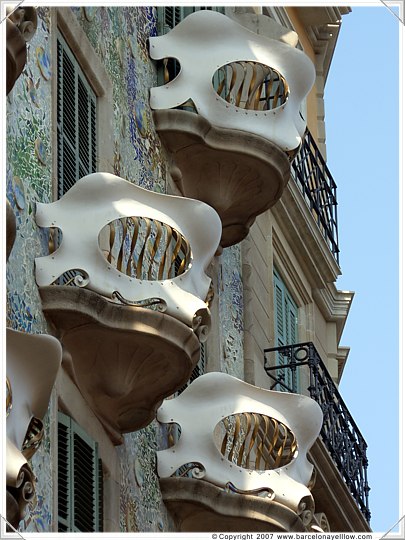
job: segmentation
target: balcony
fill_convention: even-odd
[[[194,380],[180,396],[164,402],[156,417],[161,424],[177,425],[177,440],[171,440],[176,444],[157,452],[158,470],[163,499],[174,519],[180,532],[239,531],[311,531],[318,526],[311,489],[313,482],[313,467],[307,459],[307,453],[319,434],[322,418],[320,407],[309,397],[264,390],[222,373],[209,373]]]
[[[291,164],[291,173],[292,177],[299,188],[327,244],[337,263],[339,264],[338,229],[337,224],[337,208],[336,185],[332,176],[310,132],[307,130],[303,139],[302,144],[297,155]]]
[[[36,219],[38,226],[50,228],[55,240],[48,256],[36,259],[36,276],[45,315],[54,326],[64,346],[64,366],[116,445],[122,443],[122,433],[134,431],[150,423],[163,399],[172,394],[187,381],[199,358],[200,342],[205,340],[210,327],[209,300],[212,294],[211,281],[205,272],[218,247],[221,231],[220,221],[214,210],[199,201],[149,192],[111,174],[97,173],[82,178],[59,200],[50,204],[37,204]]]
[[[166,35],[150,38],[150,58],[160,61],[164,76],[164,86],[151,89],[150,102],[154,115],[156,129],[175,162],[170,173],[181,195],[198,199],[211,205],[218,213],[222,222],[221,246],[226,247],[240,242],[247,234],[256,217],[274,205],[281,196],[290,176],[289,155],[297,151],[305,131],[305,122],[300,111],[300,105],[312,86],[315,78],[315,70],[309,58],[302,52],[280,41],[263,37],[254,33],[225,16],[214,11],[202,10],[188,16]]]
[[[313,343],[302,343],[282,347],[265,349],[265,362],[264,367],[272,382],[269,389],[293,393],[302,392],[306,388],[310,397],[320,405],[323,413],[323,421],[320,436],[335,465],[364,518],[369,523],[371,516],[368,501],[368,494],[370,490],[367,480],[367,467],[368,463],[366,453],[367,445],[361,433],[352,417],[328,371],[321,359]]]
[[[37,17],[36,8],[24,6],[15,8],[11,7],[7,7],[7,18],[6,22],[7,26],[6,34],[7,66],[7,76],[6,90],[8,95],[14,86],[15,82],[25,67],[27,56],[26,43],[34,36],[37,26]]]
[[[33,504],[35,497],[35,476],[28,462],[40,446],[43,435],[43,418],[46,414],[51,393],[61,362],[62,354],[60,343],[54,337],[47,335],[32,335],[7,329],[6,340],[7,345],[6,412],[6,429],[7,433],[6,446],[6,478],[7,500],[7,519],[13,528],[17,528],[20,521],[24,516],[25,509],[27,504]]]

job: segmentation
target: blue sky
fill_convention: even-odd
[[[399,389],[399,161],[399,77],[398,37],[401,22],[383,5],[372,7],[353,7],[351,13],[343,17],[343,22],[326,87],[326,123],[328,164],[338,186],[338,214],[341,275],[337,284],[339,289],[356,292],[341,344],[350,346],[351,350],[340,387],[341,393],[368,444],[370,499],[373,531],[384,532],[391,528],[403,513],[399,508],[398,481],[399,439],[398,435]]]

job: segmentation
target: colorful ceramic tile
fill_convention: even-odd
[[[146,113],[144,104],[141,102],[137,102],[135,105],[135,114],[134,114],[136,125],[138,131],[142,137],[146,137],[148,126],[147,114]]]
[[[46,164],[46,154],[44,145],[41,139],[37,138],[35,141],[34,145],[35,149],[35,153],[39,161],[44,165]]]
[[[36,47],[36,53],[37,63],[39,68],[42,75],[45,80],[49,80],[52,74],[51,67],[50,59],[49,55],[42,46]]]
[[[25,207],[25,193],[24,186],[22,181],[18,176],[14,176],[13,179],[13,189],[14,199],[18,208],[22,211]]]
[[[37,90],[39,86],[40,79],[38,79],[37,84],[35,84],[32,78],[28,78],[27,81],[27,91],[32,103],[38,108],[40,108],[40,103],[38,95]]]
[[[123,66],[124,62],[125,51],[124,48],[124,42],[122,38],[120,37],[119,36],[116,40],[116,47],[118,54],[119,59],[121,67]]]
[[[91,22],[94,18],[96,14],[97,8],[97,7],[84,6],[83,9],[84,14],[87,21]]]

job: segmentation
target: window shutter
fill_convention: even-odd
[[[274,294],[274,313],[275,335],[275,346],[279,347],[296,343],[298,338],[298,308],[276,270],[273,271]],[[280,370],[278,377],[282,376],[286,385],[294,391],[298,391],[299,386],[298,371],[293,374],[289,368]],[[278,365],[284,365],[287,361],[285,356],[278,354],[277,359]],[[286,389],[280,386],[277,390],[285,391]]]
[[[74,512],[73,527],[73,531],[90,532],[97,531],[98,527],[98,465],[97,444],[75,423],[72,430],[73,438],[73,514]]]
[[[98,457],[98,530],[99,532],[103,531],[104,513],[103,508],[104,510],[104,492],[103,471],[102,460]]]
[[[63,196],[74,184],[81,177],[96,171],[97,154],[96,135],[96,97],[77,61],[62,36],[58,33],[57,44],[57,73],[58,77],[57,92],[57,163],[58,185],[58,197]]]
[[[70,418],[59,412],[58,425],[58,532],[66,532],[70,530],[71,516],[71,464],[70,441]]]
[[[102,463],[98,456],[98,446],[79,425],[66,415],[59,413],[58,430],[58,532],[98,532],[103,530],[103,514],[102,510],[103,502],[103,484]]]
[[[286,331],[285,324],[284,307],[285,303],[284,294],[284,285],[278,275],[274,272],[274,311],[276,346],[281,346],[286,344]]]

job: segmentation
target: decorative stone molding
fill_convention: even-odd
[[[36,8],[24,6],[13,10],[13,7],[7,7],[6,33],[7,53],[7,80],[6,87],[7,95],[11,91],[17,79],[23,70],[26,62],[27,53],[26,52],[26,43],[32,39],[37,27],[37,17]]]
[[[60,339],[64,346],[63,367],[77,385],[88,404],[101,422],[113,443],[117,445],[123,442],[122,434],[134,431],[146,426],[155,418],[156,411],[165,397],[171,395],[187,381],[199,359],[200,347],[199,341],[192,329],[170,316],[153,310],[116,304],[89,290],[75,287],[40,287],[43,311],[46,317],[56,328]]]
[[[73,271],[76,275],[73,280],[74,285],[87,288],[117,303],[138,306],[154,306],[191,327],[204,341],[210,325],[210,316],[206,301],[211,281],[207,275],[206,270],[218,246],[221,232],[221,224],[218,216],[214,210],[202,202],[148,191],[109,173],[95,173],[82,178],[59,200],[50,204],[37,203],[36,222],[41,227],[59,228],[63,238],[58,249],[48,256],[36,259],[36,280],[39,287],[49,286],[67,272]]]
[[[315,70],[311,61],[304,53],[277,40],[268,39],[258,35],[223,15],[214,11],[202,10],[188,16],[166,35],[150,38],[150,54],[153,59],[176,58],[182,67],[175,79],[161,87],[151,89],[151,107],[156,110],[169,109],[179,106],[191,99],[198,113],[216,127],[239,130],[261,136],[277,145],[283,151],[293,150],[298,147],[305,130],[305,120],[300,116],[299,107],[315,81]],[[250,90],[243,89],[242,82],[247,75],[249,64],[259,65],[276,72],[278,77],[271,76],[271,81],[278,81],[278,92],[282,92],[282,87],[288,89],[283,103],[270,110],[261,110],[249,105],[243,108],[232,103],[234,98],[239,105],[239,95],[243,101],[244,91],[249,92],[248,103],[257,98]],[[218,69],[227,66],[232,66],[232,80],[227,86],[240,79],[235,95],[229,97],[229,102],[221,96],[222,91],[214,88],[212,80]],[[256,91],[269,75],[265,75],[266,69],[261,69],[261,76],[256,70],[251,82]]]
[[[327,321],[334,321],[337,325],[337,340],[339,341],[342,335],[343,331],[355,293],[351,291],[342,291],[337,289],[334,283],[327,283],[325,287],[314,289],[313,294],[319,308]]]
[[[183,196],[198,199],[212,206],[220,216],[222,224],[221,246],[226,247],[240,242],[247,234],[256,217],[272,206],[281,196],[290,176],[290,166],[287,156],[273,143],[253,134],[244,133],[239,130],[216,128],[203,117],[186,111],[176,110],[154,111],[154,117],[156,129],[168,150],[173,156],[177,167],[172,169],[171,174],[176,185]]]
[[[171,448],[157,452],[159,478],[167,478],[173,475],[177,469],[185,464],[196,464],[191,472],[193,477],[233,492],[238,495],[261,495],[289,509],[299,516],[304,526],[310,525],[314,511],[314,501],[308,488],[314,468],[307,459],[307,453],[319,434],[322,423],[322,413],[320,407],[307,396],[270,391],[255,387],[223,373],[209,373],[198,378],[178,397],[164,403],[158,412],[157,419],[163,423],[177,422],[181,427],[181,434],[177,443]]]
[[[35,497],[35,477],[26,459],[30,459],[40,445],[43,431],[42,420],[47,410],[52,388],[61,362],[62,354],[61,346],[57,339],[48,335],[32,335],[7,329],[7,418],[6,425],[7,435],[6,458],[7,512],[7,518],[13,527],[17,527],[24,514],[25,506]]]

